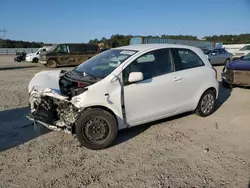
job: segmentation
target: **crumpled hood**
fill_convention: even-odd
[[[227,68],[234,70],[250,70],[250,61],[246,60],[238,60],[230,62],[227,66]]]
[[[49,71],[42,71],[34,75],[34,76],[31,80],[28,87],[28,92],[30,93],[33,87],[43,89],[49,88],[57,92],[58,93],[60,93],[59,80],[61,72],[61,70],[51,70]]]

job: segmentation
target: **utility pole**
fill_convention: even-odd
[[[6,40],[7,32],[8,31],[4,28],[5,29],[0,30],[0,40],[1,38],[0,46],[2,49],[3,45],[3,40]]]

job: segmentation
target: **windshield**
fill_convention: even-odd
[[[248,54],[243,58],[242,59],[242,60],[246,60],[250,61],[250,53]]]
[[[88,75],[93,76],[97,78],[104,78],[108,75],[122,63],[137,52],[137,51],[132,50],[112,49],[110,50],[108,50],[97,55],[85,62],[75,68],[75,71],[87,74]]]
[[[204,53],[207,55],[211,53],[213,51],[211,50],[204,50]]]

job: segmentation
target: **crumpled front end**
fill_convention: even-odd
[[[246,70],[234,70],[227,68],[226,67],[223,73],[222,71],[222,79],[225,83],[226,82],[231,85],[246,86],[250,86],[250,71]]]
[[[222,70],[224,71],[221,73],[222,79],[223,81],[231,85],[232,83],[233,85],[234,79],[234,71],[226,67]]]
[[[44,89],[46,90],[33,88],[34,89],[30,92],[29,101],[31,113],[28,117],[28,118],[36,123],[43,125],[52,130],[63,131],[68,133],[72,133],[73,131],[72,129],[80,113],[80,109],[77,108],[69,101],[67,96],[63,96],[55,91],[51,89]]]

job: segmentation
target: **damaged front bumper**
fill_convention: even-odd
[[[37,88],[33,88],[31,92],[30,93],[29,100],[29,104],[31,112],[31,114],[27,116],[28,119],[34,122],[34,124],[39,124],[44,126],[51,130],[60,131],[62,131],[68,133],[72,133],[74,132],[73,128],[75,123],[79,116],[81,110],[76,107],[69,101],[67,96],[64,96],[59,93],[55,90],[49,89],[48,88],[44,90],[42,89]]]
[[[35,118],[32,114],[28,115],[25,117],[29,119],[29,120],[34,122],[34,125],[38,124],[44,126],[49,129],[55,131],[66,132],[64,133],[72,134],[72,131],[70,131],[67,129],[58,128],[57,126],[51,125],[48,124],[36,119]]]

